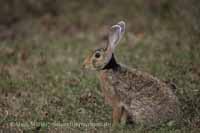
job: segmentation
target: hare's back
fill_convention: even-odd
[[[123,92],[128,92],[128,93],[130,97],[135,96],[133,97],[138,97],[143,98],[141,97],[149,98],[154,98],[152,99],[156,100],[156,98],[168,96],[173,95],[171,88],[164,82],[153,76],[145,72],[140,71],[136,69],[132,69],[121,66],[118,72],[115,73],[113,77],[113,85],[115,86],[116,90]]]

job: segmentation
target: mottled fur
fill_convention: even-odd
[[[123,33],[120,32],[125,30],[123,29],[114,29],[114,33],[112,30],[112,34],[118,34],[115,36],[113,35],[111,39],[113,39],[112,42],[116,42],[114,44],[110,43],[108,44],[107,48],[103,48],[93,52],[93,54],[87,58],[84,63],[84,67],[94,69],[98,71],[102,92],[104,96],[107,103],[112,106],[113,110],[112,116],[113,118],[113,124],[117,124],[120,122],[127,122],[127,120],[131,120],[133,123],[145,125],[149,126],[153,126],[169,120],[177,119],[180,115],[179,102],[169,85],[155,77],[149,74],[135,69],[131,69],[117,63],[114,56],[113,52],[112,45],[116,45],[116,43]],[[120,28],[121,24],[125,29],[125,23],[120,22],[117,24]],[[96,58],[95,54],[100,51],[101,57]],[[109,59],[106,64],[106,59]]]
[[[123,108],[128,114],[128,116],[132,118],[133,122],[142,124],[147,125],[154,125],[159,124],[165,121],[175,119],[180,113],[178,104],[179,104],[178,100],[174,94],[169,86],[165,83],[156,78],[149,74],[135,69],[130,69],[124,66],[118,64],[114,69],[112,68],[106,69],[99,71],[99,76],[101,83],[102,90],[106,100],[112,107],[119,106],[116,108]],[[121,120],[116,120],[119,121]]]

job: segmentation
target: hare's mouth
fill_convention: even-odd
[[[95,69],[92,65],[84,64],[83,62],[82,69],[85,70],[95,70]]]

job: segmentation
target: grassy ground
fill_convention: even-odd
[[[54,18],[47,15],[43,17],[35,19],[28,19],[20,22],[13,26],[11,37],[0,40],[0,129],[7,129],[12,126],[12,130],[21,131],[64,131],[70,131],[77,132],[81,131],[96,132],[103,130],[108,132],[113,130],[111,127],[111,108],[104,104],[104,100],[101,94],[98,81],[95,72],[84,73],[81,69],[81,63],[90,50],[98,46],[103,43],[106,37],[108,27],[121,19],[127,21],[128,28],[124,39],[118,47],[116,53],[118,61],[131,67],[137,68],[143,71],[147,71],[163,80],[177,85],[175,91],[181,102],[184,115],[182,119],[183,123],[179,126],[171,124],[152,129],[145,129],[141,127],[133,128],[128,126],[124,127],[119,127],[116,131],[145,132],[170,132],[174,133],[191,132],[200,132],[200,91],[200,48],[199,39],[195,32],[187,25],[184,30],[185,23],[181,21],[177,22],[178,18],[172,16],[170,20],[165,18],[152,19],[151,15],[146,17],[134,16],[137,18],[132,18],[128,14],[124,17],[122,17],[125,13],[116,14],[112,12],[105,12],[109,9],[97,11],[99,17],[92,15],[84,17],[80,20],[80,17],[75,18],[72,16]],[[89,22],[90,17],[94,19],[93,23]],[[89,125],[88,128],[86,124],[96,124],[96,126]],[[82,12],[78,12],[79,16],[81,16]],[[113,19],[109,18],[113,15]]]

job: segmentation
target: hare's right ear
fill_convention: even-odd
[[[118,22],[116,25],[114,25],[112,26],[109,33],[108,40],[108,45],[107,49],[108,47],[112,52],[113,53],[115,48],[121,39],[125,31],[125,22],[123,21]]]

